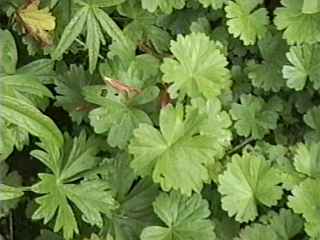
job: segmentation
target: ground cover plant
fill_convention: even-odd
[[[320,0],[314,0],[40,0],[0,0],[0,240],[265,240],[320,240]]]

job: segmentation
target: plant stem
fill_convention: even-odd
[[[9,216],[9,230],[10,236],[9,234],[10,240],[14,240],[14,231],[13,227],[14,229],[13,224],[13,215],[12,211],[10,211]]]
[[[242,148],[246,145],[253,141],[254,140],[256,140],[252,137],[251,137],[249,138],[248,138],[233,148],[228,152],[228,155],[230,155],[236,152]]]

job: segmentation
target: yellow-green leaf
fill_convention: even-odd
[[[23,26],[26,32],[30,34],[34,38],[42,43],[42,45],[47,46],[52,44],[52,38],[50,32],[54,30],[56,25],[55,22],[55,18],[50,12],[48,7],[39,9],[40,0],[33,0],[24,8],[18,11],[18,19],[22,21]]]

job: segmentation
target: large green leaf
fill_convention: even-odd
[[[131,165],[137,174],[141,176],[145,176],[152,175],[154,182],[160,183],[163,190],[168,191],[172,189],[181,191],[184,194],[191,195],[192,191],[200,192],[204,183],[210,179],[206,165],[214,162],[217,141],[215,137],[199,133],[199,127],[206,118],[205,114],[201,114],[196,110],[190,111],[185,120],[183,110],[180,106],[176,108],[170,106],[161,110],[160,117],[160,131],[152,126],[147,124],[141,124],[134,132],[134,137],[130,143],[128,151],[134,155]]]
[[[242,156],[236,155],[232,156],[232,161],[227,166],[227,170],[219,177],[220,185],[218,190],[223,195],[221,200],[222,202],[222,208],[227,211],[230,217],[235,215],[236,220],[240,222],[247,222],[255,219],[258,214],[258,202],[269,207],[276,205],[282,194],[282,189],[278,185],[281,181],[279,176],[276,170],[270,166],[263,156],[252,153],[246,153]]]

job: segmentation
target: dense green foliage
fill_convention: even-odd
[[[0,0],[0,240],[193,240],[320,240],[320,0],[315,0],[71,0]]]

